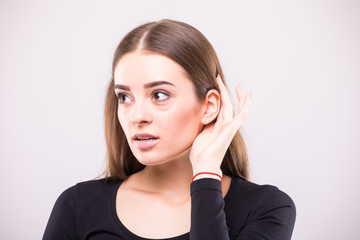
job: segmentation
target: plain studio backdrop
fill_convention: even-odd
[[[55,201],[62,191],[76,183],[95,178],[104,167],[105,147],[103,128],[103,112],[106,87],[111,74],[111,62],[116,45],[126,33],[140,24],[165,18],[183,21],[199,29],[213,44],[223,67],[232,97],[236,100],[234,90],[236,83],[241,83],[245,92],[253,92],[249,116],[241,128],[248,149],[251,166],[251,180],[257,183],[276,185],[292,197],[297,207],[297,218],[292,239],[338,239],[351,240],[360,239],[360,173],[360,93],[360,1],[313,1],[102,1],[98,0],[68,1],[9,1],[0,0],[0,180],[1,186],[0,209],[0,240],[40,239]]]

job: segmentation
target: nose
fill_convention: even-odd
[[[148,124],[152,122],[152,117],[150,109],[149,105],[148,107],[146,101],[138,101],[133,104],[130,115],[130,120],[133,125],[144,125]]]

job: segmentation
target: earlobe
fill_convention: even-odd
[[[214,89],[212,89],[207,92],[204,104],[205,104],[205,108],[201,122],[202,124],[206,125],[210,123],[214,120],[215,120],[219,113],[220,109],[220,103],[221,105],[220,99],[220,95],[218,91]]]

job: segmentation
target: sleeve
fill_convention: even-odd
[[[295,205],[291,198],[285,193],[273,186],[268,186],[268,188],[264,191],[260,200],[251,213],[251,219],[242,230],[236,238],[236,240],[254,240],[267,239],[286,240],[290,240],[291,238],[295,222],[296,214],[296,210]]]
[[[228,240],[229,238],[228,229],[226,223],[226,218],[224,210],[224,200],[222,196],[221,181],[215,179],[209,178],[204,178],[195,181],[191,183],[191,219],[190,240],[201,240],[205,239],[210,240]]]
[[[294,204],[290,197],[275,187],[271,186],[265,190],[260,199],[256,204],[250,214],[251,220],[241,228],[238,234],[233,240],[267,240],[271,239],[276,240],[284,240],[291,239],[292,231],[294,226],[296,213]],[[191,221],[190,240],[201,240],[205,239],[210,240],[230,240],[229,234],[229,230],[226,223],[226,217],[224,209],[225,202],[222,196],[221,182],[215,179],[205,178],[194,181],[191,185]]]
[[[45,240],[69,240],[76,239],[75,209],[75,187],[71,187],[63,192],[59,197],[55,203],[53,208],[49,219],[42,239]]]

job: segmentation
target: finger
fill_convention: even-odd
[[[232,119],[233,117],[233,107],[231,101],[230,96],[219,74],[218,77],[216,79],[217,84],[219,88],[221,97],[221,106],[219,116],[220,116],[220,120],[225,120]]]
[[[235,88],[238,99],[238,112],[240,112],[244,104],[245,100],[245,96],[244,92],[243,92],[241,87],[239,83]]]
[[[221,137],[217,138],[217,139],[225,144],[230,144],[229,140],[231,141],[234,136],[239,129],[241,125],[247,117],[250,104],[251,96],[251,92],[244,97],[244,103],[240,111],[238,111],[231,122],[230,121],[228,127],[224,128],[220,131],[221,135]]]
[[[238,113],[234,116],[236,127],[238,129],[246,118],[247,118],[248,114],[248,112],[250,105],[252,93],[248,93],[245,97],[244,103],[242,107],[240,108],[239,106],[239,110]]]

